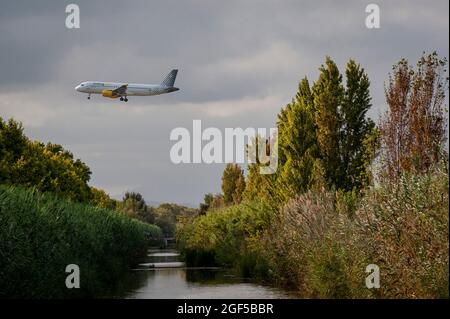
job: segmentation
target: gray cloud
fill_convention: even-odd
[[[34,138],[63,144],[90,165],[93,171],[92,184],[102,187],[115,196],[128,189],[140,190],[147,199],[182,202],[199,202],[206,191],[220,192],[220,175],[224,165],[174,165],[169,161],[170,131],[177,126],[191,127],[193,119],[203,119],[204,126],[229,127],[273,127],[278,110],[289,101],[295,93],[298,81],[306,75],[313,81],[317,78],[318,68],[326,55],[332,56],[343,71],[348,58],[354,58],[366,68],[372,83],[373,108],[370,115],[376,119],[384,106],[383,85],[392,64],[404,56],[414,63],[423,51],[437,50],[442,56],[448,56],[448,1],[377,1],[381,9],[381,30],[367,30],[364,25],[366,3],[359,1],[212,1],[74,1],[81,9],[81,30],[68,30],[64,27],[66,3],[58,1],[18,1],[0,3],[0,117],[14,117],[24,122],[27,134]],[[180,68],[177,84],[182,90],[173,94],[147,98],[133,98],[126,104],[97,97],[89,102],[72,88],[81,81],[92,80],[159,83],[172,67]]]

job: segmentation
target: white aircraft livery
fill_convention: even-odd
[[[91,94],[100,94],[104,97],[113,98],[120,98],[120,101],[128,101],[127,96],[147,96],[158,95],[177,91],[180,89],[173,86],[174,85],[178,70],[174,68],[166,77],[161,84],[130,84],[124,83],[102,82],[87,81],[82,83],[75,87],[76,91],[89,94],[87,98],[90,100]]]

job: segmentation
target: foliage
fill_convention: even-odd
[[[70,199],[81,202],[89,202],[91,198],[91,191],[88,183],[91,173],[89,167],[78,159],[74,159],[73,154],[63,148],[61,145],[49,143],[45,144],[35,141],[29,140],[23,133],[23,129],[21,125],[12,119],[5,123],[0,117],[0,183],[10,185],[20,185],[28,187],[34,186],[41,191],[47,192],[51,192]]]
[[[242,194],[244,190],[245,186],[245,181],[242,169],[240,167],[238,164],[233,164],[229,163],[224,170],[222,178],[222,189],[224,204],[227,205],[234,203],[234,204],[238,204],[242,199]]]
[[[344,90],[342,84],[342,76],[333,60],[327,56],[325,65],[321,65],[319,79],[313,86],[315,111],[315,120],[317,127],[317,139],[326,174],[326,180],[329,185],[334,185],[339,188],[342,182],[341,178],[344,173],[341,168],[341,162],[340,155],[342,144],[340,141],[340,131],[342,123],[342,115],[339,111],[344,97]]]
[[[415,69],[409,65],[407,60],[403,59],[393,67],[393,75],[390,75],[385,91],[388,109],[381,122],[383,154],[383,164],[389,177],[397,178],[404,170],[417,170],[423,172],[444,157],[443,146],[445,140],[446,122],[444,111],[445,96],[448,89],[448,79],[446,75],[447,60],[439,58],[436,52],[427,55],[423,54]]]
[[[96,206],[100,208],[115,209],[118,207],[118,201],[111,199],[109,195],[104,191],[100,189],[94,188],[96,187],[92,187],[90,188],[91,192],[91,202],[90,200],[91,205]]]
[[[279,175],[276,181],[278,197],[284,202],[293,196],[304,192],[314,184],[314,177],[313,173],[315,161],[319,156],[319,151],[316,136],[316,128],[314,120],[314,111],[313,96],[308,81],[305,77],[300,83],[298,92],[295,99],[282,110],[278,117],[279,139]]]
[[[258,172],[259,165],[253,163],[248,166],[247,186],[243,197],[248,200],[259,198],[266,200],[273,208],[285,204],[289,199],[313,189],[340,189],[348,192],[369,185],[373,179],[369,168],[377,152],[378,131],[373,122],[365,116],[371,105],[369,90],[370,82],[364,69],[353,60],[349,60],[346,70],[346,85],[342,84],[342,76],[333,60],[327,56],[325,63],[320,69],[319,79],[311,87],[307,78],[301,80],[295,97],[278,115],[277,121],[278,133],[278,170],[273,176],[263,176]]]
[[[175,229],[177,221],[181,216],[185,216],[189,217],[196,214],[198,210],[175,204],[167,203],[162,203],[158,207],[152,208],[155,216],[155,224],[161,228],[165,237],[169,237],[170,238],[175,236]]]
[[[0,297],[17,298],[21,297],[36,298],[92,297],[97,296],[120,277],[121,273],[133,265],[146,249],[147,245],[152,242],[157,243],[163,235],[158,227],[139,222],[114,211],[64,200],[52,194],[40,192],[36,189],[27,189],[0,185]],[[80,289],[67,289],[65,285],[65,269],[68,264],[77,264],[80,268],[81,276]]]
[[[140,193],[132,192],[126,192],[120,205],[119,206],[119,210],[124,213],[131,218],[135,218],[148,223],[154,223],[155,218],[153,209],[148,207],[143,197]]]
[[[422,57],[415,72],[403,59],[394,69],[394,77],[390,77],[386,93],[389,109],[379,129],[366,115],[371,105],[368,76],[362,68],[351,59],[347,65],[345,86],[335,63],[329,57],[320,69],[319,79],[311,88],[306,78],[301,81],[296,97],[278,114],[279,148],[279,166],[275,175],[261,175],[259,162],[249,164],[246,186],[242,203],[213,211],[209,208],[213,197],[207,196],[209,213],[190,219],[183,219],[177,227],[177,240],[188,264],[197,265],[215,264],[233,266],[245,276],[257,277],[296,289],[303,297],[337,298],[448,298],[449,253],[448,226],[448,165],[444,151],[445,124],[443,107],[448,83],[444,77],[446,62],[433,54]],[[366,267],[370,264],[377,264],[381,271],[381,289],[367,289],[365,285]],[[381,145],[381,162],[391,178],[375,179]]]
[[[240,261],[241,257],[251,255],[252,251],[250,245],[269,224],[274,214],[273,210],[262,202],[250,202],[232,206],[209,212],[205,215],[199,216],[192,221],[184,224],[180,223],[177,226],[177,242],[182,250],[187,262],[192,265],[206,264],[215,264],[236,266],[236,261]]]
[[[208,210],[212,210],[224,207],[225,205],[222,194],[216,194],[209,193],[205,194],[203,203],[200,204],[199,210],[199,214],[201,215],[206,214]]]
[[[247,178],[246,185],[243,195],[243,199],[247,201],[262,200],[267,204],[272,206],[279,201],[278,196],[278,192],[275,184],[276,178],[276,174],[260,174],[260,165],[262,165],[258,163],[248,164],[248,174]],[[281,169],[280,167],[277,169]]]
[[[204,198],[203,203],[200,203],[199,210],[199,214],[202,215],[206,214],[206,213],[210,207],[212,202],[214,198],[214,196],[212,193],[208,193],[204,195]]]
[[[232,266],[244,275],[262,278],[297,290],[301,296],[319,298],[448,298],[448,166],[442,165],[424,175],[404,174],[400,179],[401,183],[388,182],[377,188],[368,189],[362,198],[353,192],[310,191],[291,200],[280,212],[276,213],[267,205],[260,203],[243,203],[212,212],[178,226],[177,239],[188,264],[195,265],[215,264]],[[365,287],[366,268],[367,264],[377,264],[381,270],[381,288],[369,290]]]
[[[449,192],[448,163],[438,163],[422,174],[403,172],[398,181],[387,181],[380,188],[370,191],[364,199],[356,213],[356,222],[358,226],[357,240],[364,243],[364,247],[370,261],[380,266],[382,270],[381,277],[382,285],[378,292],[378,297],[427,298],[448,298],[449,278],[449,219]]]
[[[350,60],[347,65],[346,72],[346,84],[341,111],[343,124],[342,122],[340,142],[342,146],[341,151],[341,158],[343,169],[345,173],[342,177],[343,189],[350,191],[353,189],[359,189],[370,182],[370,174],[367,170],[373,159],[374,148],[378,144],[366,144],[367,139],[373,138],[376,134],[375,123],[370,119],[366,118],[366,114],[371,106],[371,99],[369,91],[370,83],[368,77],[363,68],[353,60]]]

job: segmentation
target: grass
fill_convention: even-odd
[[[0,298],[51,298],[98,297],[113,286],[115,282],[128,267],[132,266],[145,251],[148,244],[159,240],[163,235],[157,226],[145,224],[127,217],[115,211],[95,207],[65,200],[48,193],[41,193],[34,189],[27,189],[0,185]],[[65,269],[68,264],[77,264],[80,268],[80,289],[67,289],[65,285],[66,276]]]

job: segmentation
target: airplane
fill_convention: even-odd
[[[89,94],[87,99],[91,99],[91,94],[100,94],[104,97],[113,98],[120,98],[120,101],[128,102],[128,96],[148,96],[157,95],[174,92],[180,89],[174,86],[174,85],[178,70],[174,68],[166,77],[161,84],[129,84],[125,83],[99,82],[89,81],[80,83],[75,89],[76,91]]]

